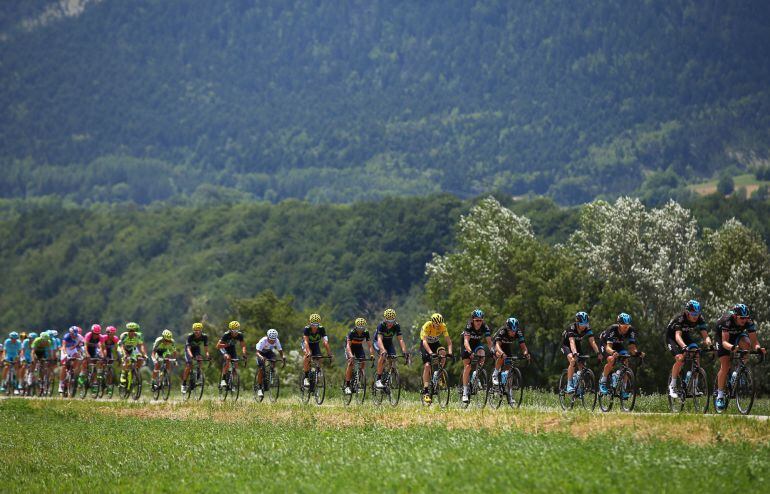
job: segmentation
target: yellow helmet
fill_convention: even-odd
[[[358,328],[363,328],[367,326],[367,322],[365,318],[362,318],[360,317],[355,319],[355,326]]]
[[[431,317],[431,321],[436,324],[442,324],[444,321],[444,319],[442,315],[438,313],[434,313]]]
[[[231,321],[228,326],[229,329],[232,330],[239,330],[240,328],[241,327],[239,322],[237,321]]]
[[[169,340],[173,338],[173,335],[171,331],[167,329],[166,329],[162,332],[161,336],[165,339]]]
[[[385,310],[384,315],[384,319],[390,321],[395,320],[396,318],[396,313],[393,309],[389,308]]]
[[[193,331],[199,331],[203,330],[203,324],[200,322],[195,322],[197,323],[193,323],[192,328]]]
[[[309,322],[312,323],[316,324],[320,324],[321,320],[321,316],[319,314],[315,313],[314,313],[309,316]]]

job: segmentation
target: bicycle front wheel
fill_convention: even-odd
[[[304,373],[300,372],[299,380],[300,398],[301,402],[307,404],[309,401],[311,394],[312,394],[309,387],[305,387],[303,382],[305,378]],[[310,383],[314,384],[315,377],[311,375],[309,379]]]
[[[323,371],[319,368],[315,374],[315,381],[314,398],[317,405],[320,405],[324,402],[325,398],[326,385],[325,378]]]
[[[399,374],[396,368],[392,367],[387,378],[388,381],[386,386],[388,394],[389,399],[391,406],[397,406],[399,402],[400,398],[401,390],[401,383]]]
[[[367,387],[367,380],[365,371],[362,369],[358,369],[358,383],[356,391],[356,397],[359,404],[362,405],[365,403]]]
[[[684,407],[686,389],[681,385],[681,376],[676,386],[678,398],[672,398],[669,392],[668,395],[668,400],[669,408],[672,413],[678,413],[682,411]],[[669,373],[669,382],[670,384],[673,376]]]
[[[486,370],[482,368],[477,371],[476,380],[473,384],[474,389],[472,394],[475,395],[474,402],[475,408],[483,409],[487,403],[489,391]]]
[[[269,373],[269,378],[268,383],[269,387],[268,394],[270,402],[274,403],[278,400],[280,389],[280,382],[279,375],[277,369],[271,369]]]
[[[558,391],[559,399],[560,404],[563,410],[569,410],[573,408],[574,404],[574,394],[567,394],[566,390],[568,381],[568,371],[565,369],[562,373],[559,382],[559,387]]]
[[[706,370],[700,367],[697,372],[692,375],[691,380],[688,386],[689,393],[692,398],[692,403],[694,412],[699,413],[705,413],[708,411],[710,398]]]
[[[578,384],[576,392],[580,400],[582,405],[585,410],[593,411],[595,408],[597,400],[597,385],[595,376],[592,370],[588,368],[584,368],[582,372],[581,378]]]
[[[195,372],[196,378],[195,376],[196,381],[195,385],[197,390],[197,401],[201,400],[204,394],[205,386],[205,373],[198,367]]]
[[[505,388],[507,401],[510,407],[515,408],[519,408],[521,405],[523,397],[523,385],[521,372],[517,367],[512,367],[508,372]]]
[[[751,372],[745,367],[739,371],[734,384],[736,405],[740,413],[747,416],[750,412],[755,398],[755,386]]]
[[[260,396],[259,393],[261,386],[258,381],[259,373],[260,371],[259,366],[254,374],[253,391],[254,401],[261,402],[264,398],[264,396]],[[263,372],[263,380],[266,379],[265,372]]]
[[[162,392],[163,400],[166,401],[169,399],[171,388],[171,384],[169,375],[164,373],[161,380]]]
[[[133,384],[132,382],[133,390],[133,400],[137,400],[141,397],[142,391],[142,379],[140,371],[134,368],[132,371],[133,379]]]
[[[638,392],[634,373],[631,369],[627,369],[621,374],[618,385],[620,393],[620,401],[621,409],[627,412],[633,411]]]
[[[450,387],[448,375],[447,371],[445,369],[441,369],[437,380],[435,394],[437,397],[439,404],[441,408],[445,408],[448,406],[450,395]]]

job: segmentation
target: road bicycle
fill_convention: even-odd
[[[595,408],[597,399],[596,379],[592,370],[586,366],[586,361],[589,359],[589,355],[579,355],[576,364],[577,368],[573,376],[575,384],[573,393],[567,393],[568,376],[568,369],[564,369],[559,381],[559,398],[560,404],[563,410],[568,410],[573,408],[576,401],[579,401],[583,408],[591,411]]]
[[[191,369],[185,384],[185,391],[183,394],[183,398],[185,401],[189,400],[192,396],[196,396],[196,400],[200,401],[204,393],[206,379],[205,378],[205,373],[202,368],[201,363],[204,362],[210,362],[211,359],[196,358],[193,359],[193,368]]]
[[[229,394],[233,401],[237,401],[240,393],[240,376],[238,370],[238,362],[241,360],[237,358],[231,358],[228,370],[222,377],[225,382],[224,387],[220,382],[219,389],[218,387],[220,400],[226,401]]]
[[[710,349],[702,350],[695,348],[684,350],[684,363],[680,370],[680,377],[675,384],[675,390],[678,396],[677,398],[673,398],[668,393],[668,401],[670,410],[675,413],[680,413],[684,408],[688,397],[692,404],[693,411],[699,413],[705,413],[708,411],[710,398],[708,384],[708,380],[706,371],[700,364],[700,357],[705,353],[710,353],[714,351]],[[669,384],[672,378],[671,373],[669,375]],[[685,370],[689,362],[689,370]]]
[[[739,412],[743,415],[748,415],[752,408],[755,399],[756,393],[755,383],[751,369],[744,360],[746,355],[758,355],[758,362],[761,363],[764,359],[764,354],[759,351],[753,351],[738,349],[731,354],[731,367],[728,376],[726,393],[725,394],[725,405],[722,409],[715,407],[715,411],[720,414],[724,412],[727,408],[730,400],[735,400]],[[715,389],[715,398],[717,392]]]
[[[383,387],[377,388],[375,381],[372,385],[372,399],[375,404],[381,404],[387,395],[389,402],[392,406],[396,406],[399,402],[401,393],[402,385],[397,365],[398,359],[403,358],[408,366],[409,360],[409,355],[404,355],[398,356],[386,354],[382,375],[380,380]]]
[[[273,403],[277,401],[280,391],[280,378],[275,363],[277,359],[267,359],[266,357],[264,366],[259,366],[255,373],[253,389],[254,395],[254,399],[258,402],[262,402],[266,394],[268,397],[269,401]],[[262,372],[262,384],[259,383],[259,376]],[[262,395],[258,394],[261,389]],[[285,360],[282,365],[285,366]]]
[[[637,354],[631,355],[624,351],[618,354],[617,361],[619,364],[619,368],[612,372],[608,380],[608,393],[599,393],[599,402],[600,408],[603,412],[607,412],[612,409],[614,399],[618,399],[622,410],[629,412],[633,410],[638,393],[638,389],[635,374],[628,364],[629,360],[633,358],[639,359],[639,367],[643,362],[643,357]]]
[[[160,364],[160,368],[158,372],[158,376],[152,386],[154,400],[158,400],[161,396],[164,401],[167,401],[169,397],[171,388],[171,379],[170,372],[168,368],[168,364],[172,364],[176,365],[177,359],[173,358],[166,358],[164,357],[157,360]]]
[[[305,386],[304,379],[304,373],[300,372],[299,382],[300,398],[303,403],[308,403],[312,394],[317,405],[321,405],[324,401],[325,397],[326,387],[325,376],[321,364],[324,359],[331,360],[332,356],[319,356],[311,356],[311,365],[308,377],[308,386]]]
[[[486,356],[482,349],[478,353],[474,353],[470,360],[471,372],[469,376],[468,387],[468,402],[462,401],[463,389],[462,383],[459,387],[460,407],[467,408],[472,404],[477,408],[483,409],[487,403],[489,392],[487,373],[483,366]]]
[[[354,367],[349,385],[350,393],[345,392],[346,387],[343,382],[342,390],[343,402],[346,406],[350,404],[354,396],[359,404],[363,404],[365,402],[367,386],[366,385],[367,379],[365,370],[361,368],[361,364],[370,361],[374,362],[372,357],[369,358],[352,358]]]
[[[429,400],[422,400],[425,406],[429,406],[435,401],[433,397],[437,397],[440,407],[444,408],[448,406],[450,395],[450,386],[448,374],[445,368],[447,359],[453,359],[453,355],[447,354],[444,348],[442,347],[430,356],[431,375],[428,387],[428,392]]]
[[[134,400],[138,400],[141,396],[143,387],[141,372],[141,368],[146,358],[137,356],[129,357],[130,364],[128,369],[121,370],[121,376],[118,388],[120,398],[125,399],[130,397]]]
[[[490,380],[489,393],[489,403],[492,408],[496,409],[500,407],[504,399],[511,408],[517,408],[521,406],[523,395],[523,380],[521,371],[518,366],[522,363],[525,367],[529,363],[529,359],[518,357],[506,357],[504,360],[498,376],[499,384],[495,385]]]

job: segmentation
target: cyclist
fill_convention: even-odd
[[[197,322],[192,325],[192,332],[188,334],[184,349],[186,365],[183,372],[181,388],[182,395],[186,393],[186,383],[192,368],[193,360],[201,360],[201,345],[203,345],[207,360],[210,359],[208,347],[208,338],[207,334],[203,332],[203,323]]]
[[[706,347],[711,347],[711,340],[707,331],[708,327],[701,313],[700,303],[696,300],[690,300],[685,304],[684,311],[675,317],[668,323],[666,331],[667,347],[673,356],[675,360],[671,370],[671,380],[669,384],[669,395],[675,399],[679,398],[676,388],[677,380],[685,359],[684,351],[688,349],[697,349],[698,345],[691,336],[694,331],[699,331]]]
[[[440,337],[444,336],[448,351],[448,356],[452,357],[452,342],[442,315],[438,313],[433,313],[429,321],[423,324],[420,335],[421,343],[420,343],[423,366],[423,372],[422,376],[423,384],[423,388],[422,393],[424,402],[428,404],[432,402],[428,389],[431,376],[431,358],[440,348]]]
[[[354,328],[350,330],[346,338],[345,352],[347,363],[345,374],[344,394],[351,394],[352,392],[350,385],[354,363],[354,358],[359,359],[365,359],[365,352],[363,346],[364,341],[367,341],[370,356],[373,360],[374,352],[369,333],[367,329],[367,323],[366,319],[360,317],[355,319]],[[360,368],[364,370],[365,362],[360,362]]]
[[[400,325],[396,320],[396,312],[392,309],[386,309],[383,314],[384,319],[376,328],[373,339],[373,345],[375,350],[380,356],[377,363],[377,370],[375,386],[379,389],[383,389],[382,376],[384,364],[387,356],[395,357],[396,353],[393,341],[394,336],[398,339],[403,355],[408,358],[407,348],[402,336]]]
[[[247,353],[243,334],[240,330],[240,323],[237,321],[231,321],[228,325],[228,330],[220,339],[216,346],[220,351],[224,357],[225,361],[222,370],[220,387],[227,387],[225,376],[229,369],[231,359],[237,358],[236,342],[240,342],[241,345],[243,358],[247,358]]]
[[[496,357],[494,369],[492,376],[492,382],[494,386],[499,386],[499,374],[506,358],[513,355],[513,344],[518,343],[520,352],[527,360],[531,359],[524,337],[523,330],[517,318],[511,316],[502,327],[498,328],[493,337],[494,351]]]
[[[582,311],[576,313],[574,322],[562,333],[562,352],[566,357],[568,361],[568,366],[567,375],[568,381],[566,391],[568,393],[573,393],[577,382],[575,368],[578,362],[578,358],[581,353],[581,342],[583,338],[588,337],[589,343],[597,356],[598,360],[601,362],[603,358],[600,350],[596,342],[590,327],[589,316],[586,312]]]
[[[760,346],[756,332],[756,325],[750,316],[748,307],[742,303],[738,303],[727,313],[723,315],[717,320],[714,337],[715,346],[720,363],[717,381],[717,398],[714,406],[720,410],[724,410],[726,403],[724,398],[728,372],[730,367],[730,354],[738,348],[748,350],[751,345],[755,351],[760,351],[764,354],[766,350]]]
[[[103,346],[102,343],[102,327],[98,324],[93,324],[90,331],[84,336],[84,344],[88,360],[96,360],[101,358]],[[79,377],[81,386],[85,381],[88,364],[81,365],[81,371]]]
[[[34,373],[38,360],[46,360],[50,358],[52,354],[52,347],[51,338],[48,332],[42,332],[42,334],[33,341],[31,345],[32,351],[32,361],[30,367],[30,377]]]
[[[106,365],[111,365],[108,360],[116,358],[117,351],[120,340],[116,335],[117,329],[113,326],[107,326],[101,337],[101,355],[103,360],[98,363],[99,369],[103,368]],[[109,386],[113,384],[111,376],[110,378]]]
[[[72,361],[72,371],[74,375],[78,375],[80,368],[80,358],[82,358],[82,352],[84,344],[84,339],[80,334],[80,328],[72,325],[62,339],[61,352],[61,364],[59,384],[59,393],[63,393],[63,385],[66,375],[66,364],[69,359],[77,359]]]
[[[140,330],[140,326],[134,322],[130,322],[125,325],[126,331],[121,334],[119,338],[119,353],[122,360],[120,384],[125,385],[127,372],[131,364],[139,368],[141,362],[135,358],[140,357],[146,360],[146,347],[144,343],[143,336]]]
[[[21,361],[20,374],[19,381],[25,383],[29,374],[29,370],[32,360],[32,349],[31,344],[39,335],[35,332],[31,332],[27,334],[26,339],[22,340],[22,349],[20,359]]]
[[[2,382],[0,382],[0,392],[5,392],[6,390],[5,385],[10,366],[13,365],[16,367],[16,371],[18,386],[15,392],[17,393],[21,386],[21,384],[18,380],[20,362],[19,361],[19,357],[21,350],[21,342],[19,333],[13,330],[3,344],[3,361]]]
[[[303,328],[303,335],[302,350],[304,351],[303,366],[304,377],[303,384],[306,387],[310,387],[309,376],[311,357],[321,357],[320,347],[320,343],[323,342],[325,349],[330,360],[333,360],[325,329],[321,324],[321,318],[319,314],[314,313],[309,316],[309,324]]]
[[[286,361],[278,335],[278,330],[270,328],[267,332],[265,337],[262,337],[256,345],[256,356],[258,368],[258,374],[257,378],[259,386],[257,391],[259,398],[263,397],[262,385],[266,360],[275,360],[274,350],[278,351],[285,366]]]
[[[637,355],[644,356],[644,353],[638,351],[636,338],[637,334],[637,330],[631,325],[632,319],[630,315],[626,313],[620,313],[616,319],[616,323],[611,325],[600,334],[600,348],[606,360],[599,383],[599,389],[602,394],[607,394],[609,391],[607,387],[607,380],[609,375],[612,370],[617,357],[629,355],[629,349],[631,355]],[[624,348],[623,343],[628,341],[628,351]]]
[[[471,314],[470,318],[461,334],[462,344],[461,357],[463,361],[464,365],[462,376],[463,389],[462,400],[466,404],[469,400],[469,384],[471,368],[471,359],[474,354],[480,350],[483,350],[482,340],[485,339],[489,350],[493,353],[493,346],[490,329],[484,320],[484,313],[481,309],[477,308]]]
[[[177,356],[177,351],[172,332],[168,329],[164,329],[161,334],[154,342],[152,350],[152,356],[154,364],[152,375],[152,386],[153,392],[157,387],[157,381],[162,359],[167,358],[171,353],[176,360]],[[165,362],[166,371],[169,371],[171,362]]]

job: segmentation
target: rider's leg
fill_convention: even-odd
[[[613,356],[608,356],[606,360],[606,364],[603,368],[602,374],[602,378],[604,381],[608,377],[614,366],[614,365],[616,358]]]
[[[684,363],[685,358],[684,354],[679,354],[675,356],[675,361],[673,365],[671,370],[672,380],[678,378],[680,371]]]

